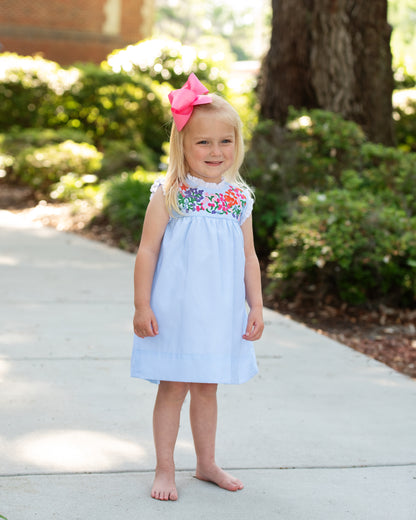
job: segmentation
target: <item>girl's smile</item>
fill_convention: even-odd
[[[235,134],[233,126],[222,118],[220,114],[207,114],[195,111],[185,128],[184,143],[184,152],[185,158],[190,174],[207,182],[220,183],[226,171],[230,169],[235,159]]]

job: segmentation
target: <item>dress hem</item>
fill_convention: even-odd
[[[130,374],[132,378],[144,380],[154,384],[158,384],[162,381],[176,382],[180,383],[197,384],[213,384],[234,385],[238,385],[243,384],[247,382],[259,373],[257,369],[244,377],[236,381],[228,381],[219,379],[214,381],[212,380],[206,380],[202,378],[193,378],[193,380],[185,380],[185,378],[177,378],[173,379],[169,378],[157,379],[152,379],[143,375]]]

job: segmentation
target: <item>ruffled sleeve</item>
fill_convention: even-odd
[[[252,194],[248,190],[244,190],[244,194],[246,198],[246,203],[240,217],[240,225],[242,225],[250,216],[252,212],[254,201]]]
[[[165,191],[164,184],[165,177],[158,177],[153,184],[150,189],[151,194],[150,195],[150,200],[156,192],[160,186],[162,186],[163,194],[166,195]]]

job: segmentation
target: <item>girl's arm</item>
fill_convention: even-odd
[[[152,284],[162,239],[169,219],[169,215],[166,208],[162,188],[160,187],[153,196],[150,201],[145,216],[140,244],[136,258],[134,273],[134,300],[135,312],[133,320],[133,325],[135,334],[140,337],[155,336],[158,332],[158,326],[156,318],[150,306],[150,301]]]
[[[245,265],[245,277],[246,299],[250,309],[246,331],[242,338],[252,341],[260,339],[264,328],[263,315],[263,305],[261,283],[261,272],[257,256],[255,251],[252,224],[252,218],[251,216],[244,221],[241,227],[244,239]]]

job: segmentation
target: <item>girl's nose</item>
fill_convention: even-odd
[[[211,148],[211,155],[216,156],[221,154],[221,151],[219,145],[214,144]]]

